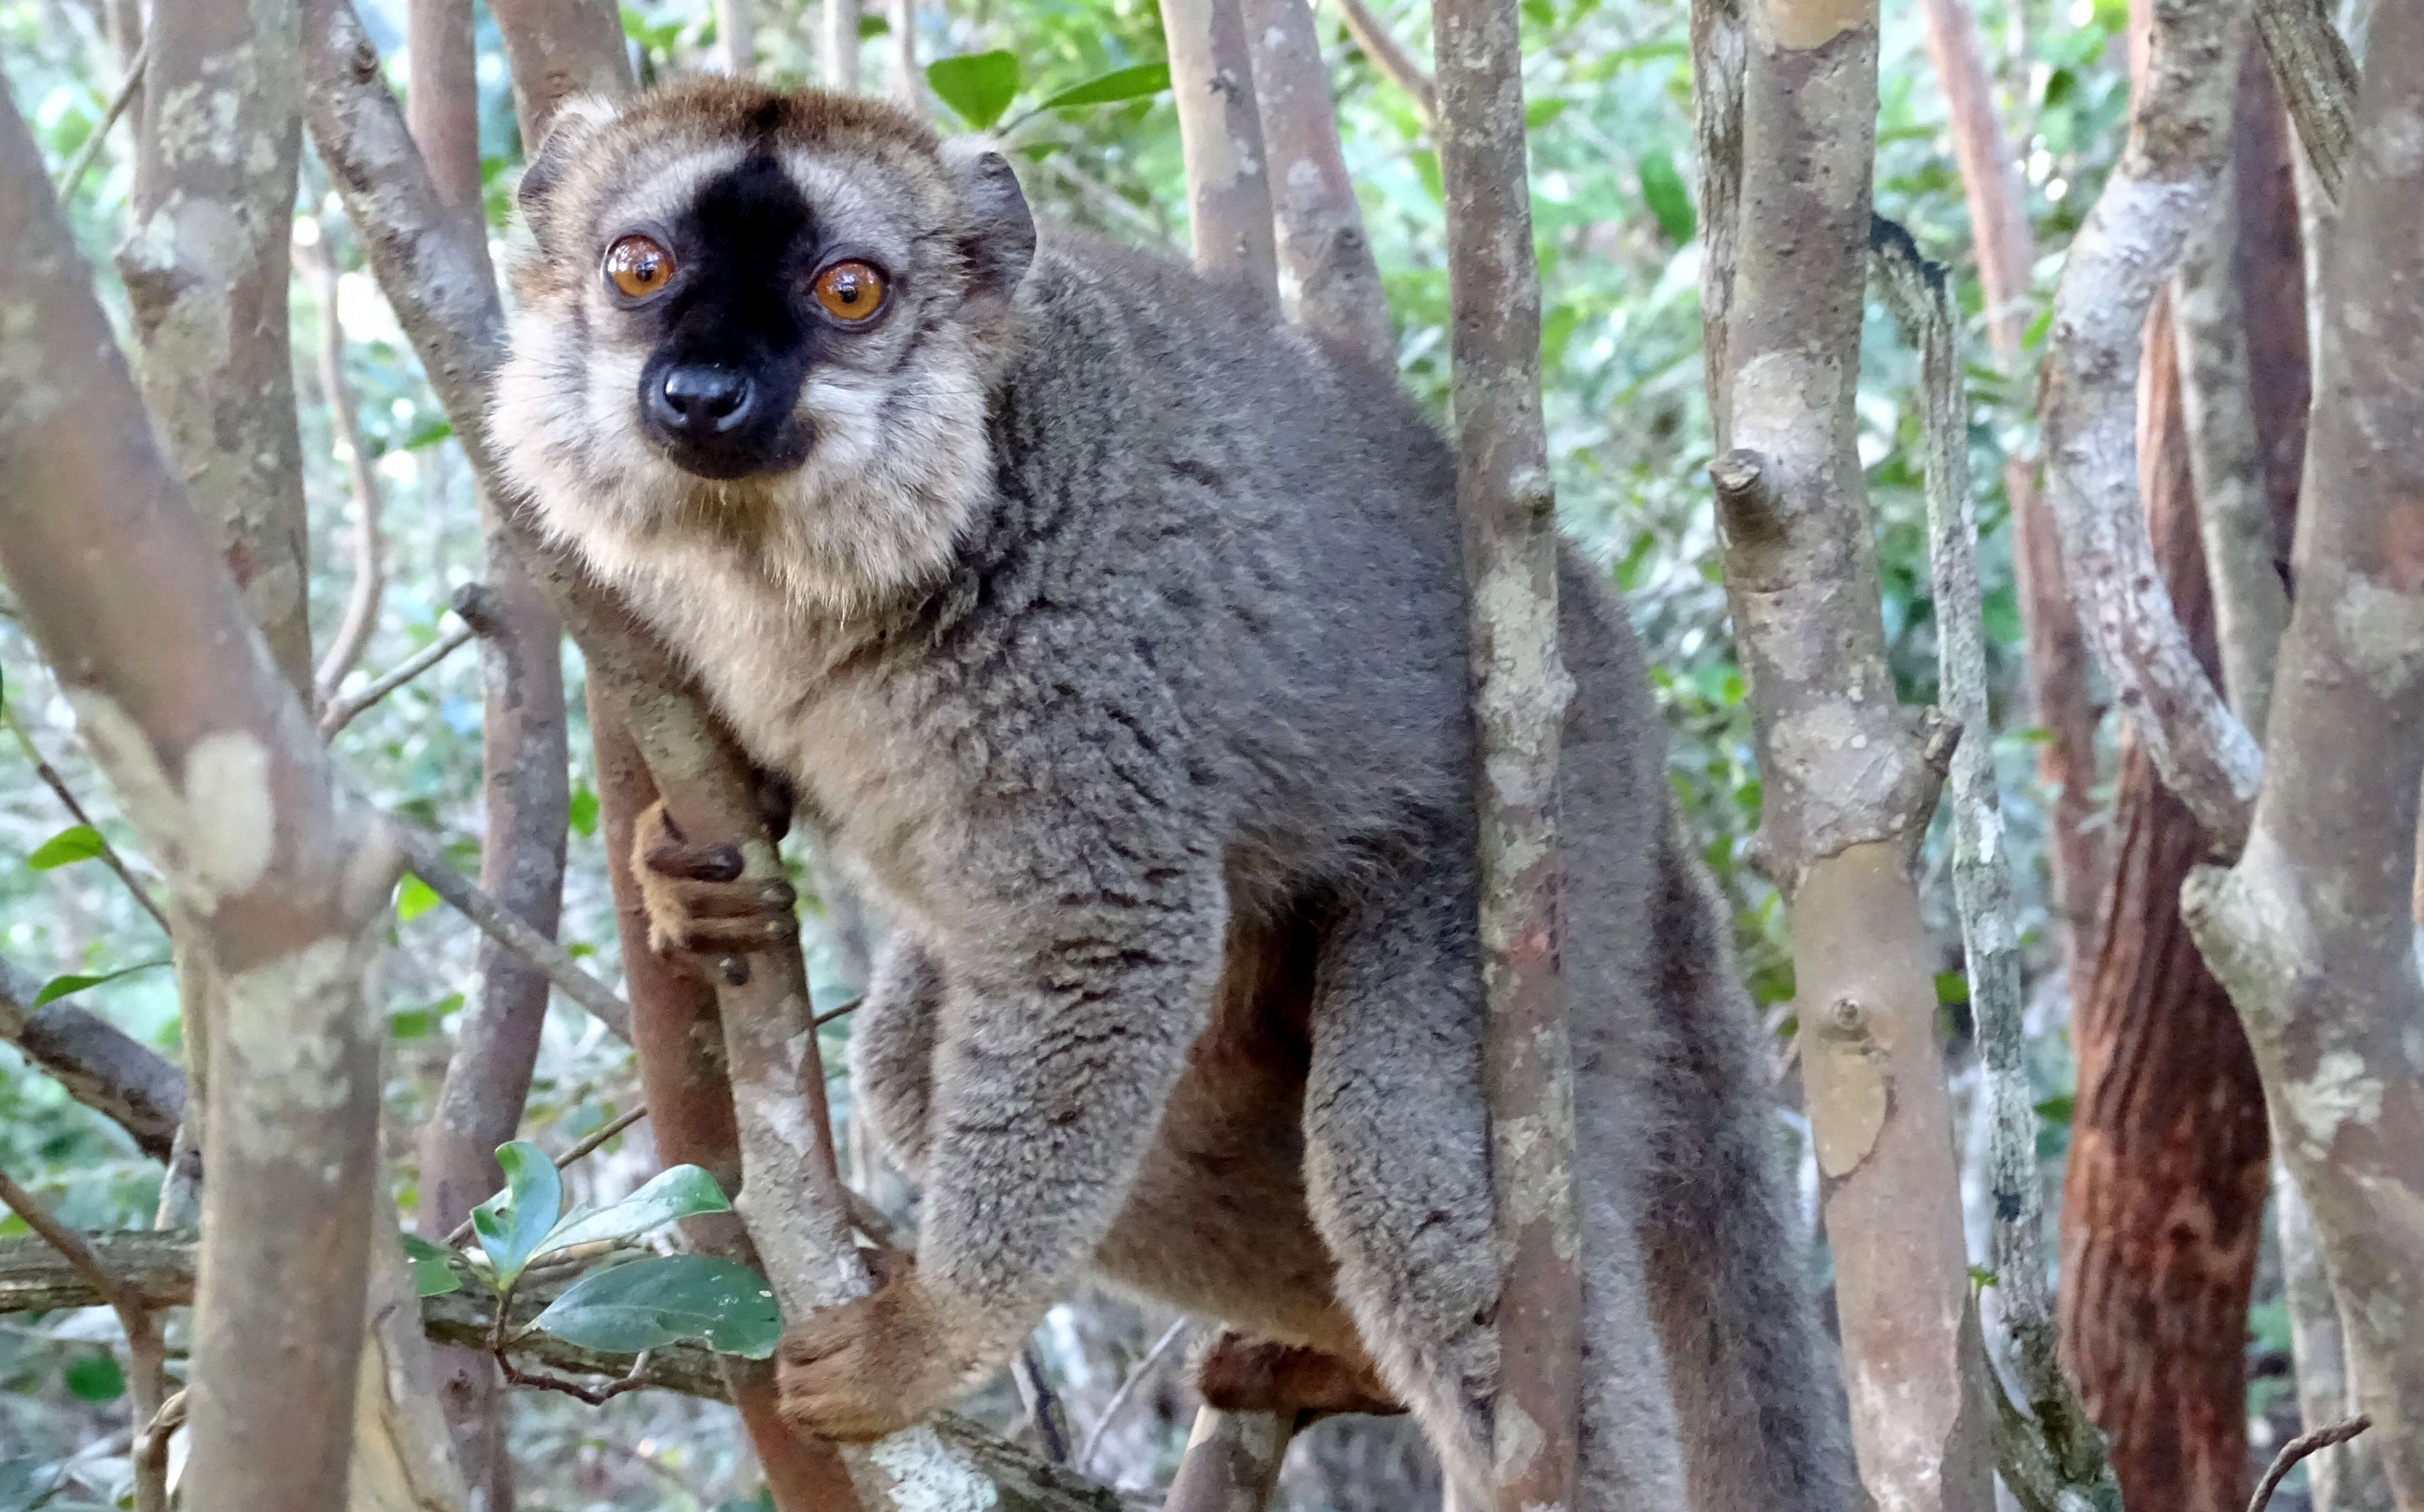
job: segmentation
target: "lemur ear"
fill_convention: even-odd
[[[1001,154],[974,142],[955,142],[945,147],[945,164],[963,194],[970,213],[970,231],[964,243],[980,292],[1007,299],[1023,279],[1032,260],[1037,241],[1036,224],[1013,169]]]
[[[616,106],[600,96],[577,96],[561,103],[536,150],[531,153],[517,190],[517,201],[525,217],[535,227],[544,215],[549,200],[579,149],[616,117]]]

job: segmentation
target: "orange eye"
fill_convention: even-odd
[[[633,234],[617,239],[608,249],[604,265],[607,278],[624,296],[635,299],[648,295],[664,287],[674,274],[675,263],[672,253],[648,236]]]
[[[853,325],[872,317],[882,306],[885,290],[885,276],[871,264],[861,261],[843,261],[825,269],[817,276],[812,288],[819,304],[837,320]]]

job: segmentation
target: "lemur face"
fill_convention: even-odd
[[[707,80],[653,91],[618,109],[588,102],[567,105],[526,172],[519,196],[532,241],[514,267],[513,355],[501,380],[498,417],[512,468],[559,534],[703,533],[814,557],[792,566],[844,595],[930,568],[958,529],[987,471],[982,431],[988,384],[1011,340],[1010,296],[1033,247],[1033,223],[998,157],[947,151],[920,122],[883,103]]]

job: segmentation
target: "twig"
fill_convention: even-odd
[[[653,1352],[644,1350],[634,1357],[625,1374],[603,1388],[592,1388],[572,1380],[525,1369],[517,1363],[509,1352],[510,1337],[509,1321],[518,1278],[505,1286],[488,1332],[488,1348],[503,1377],[515,1385],[568,1394],[595,1408],[617,1397],[650,1384],[646,1373]]]
[[[834,1008],[815,1015],[811,1021],[814,1027],[821,1027],[853,1012],[860,1007],[864,999],[860,997],[853,997]]]
[[[427,835],[400,822],[392,826],[409,869],[449,904],[492,938],[527,959],[566,995],[591,1013],[613,1036],[630,1043],[630,1009],[613,989],[582,967],[560,946],[517,917],[446,863]]]
[[[451,653],[476,637],[478,632],[469,624],[458,624],[356,693],[325,703],[318,726],[323,738],[330,738],[390,693],[431,668]]]
[[[627,1110],[554,1158],[552,1164],[561,1171],[594,1152],[610,1139],[630,1127],[646,1115],[648,1109],[642,1104]],[[474,1233],[472,1221],[467,1218],[446,1236],[449,1247],[464,1244]]]
[[[62,172],[57,197],[63,203],[72,199],[112,129],[126,110],[139,88],[147,65],[150,40],[147,37],[137,50],[118,90],[110,101],[101,120],[79,147]]]
[[[1397,41],[1386,26],[1362,0],[1338,0],[1343,18],[1357,46],[1379,70],[1410,97],[1427,126],[1436,119],[1436,89],[1432,78]]]
[[[173,932],[164,913],[142,883],[137,880],[54,767],[43,757],[12,709],[0,705],[0,723],[5,723],[40,779],[48,786],[75,821],[100,837],[100,858],[117,876],[165,932]]]
[[[135,1428],[147,1430],[162,1408],[166,1386],[165,1349],[155,1314],[139,1293],[124,1285],[104,1265],[79,1233],[58,1223],[40,1202],[0,1170],[0,1201],[57,1252],[99,1292],[117,1315],[125,1333],[131,1367],[127,1375]],[[137,1438],[136,1500],[137,1512],[167,1512],[164,1434],[156,1443]]]
[[[356,404],[343,376],[344,335],[339,313],[340,285],[338,270],[318,220],[297,221],[297,231],[308,226],[314,233],[309,240],[298,234],[292,240],[295,262],[312,286],[319,307],[320,328],[316,370],[337,442],[344,448],[354,509],[355,576],[341,625],[312,677],[318,704],[327,710],[344,676],[363,653],[376,622],[385,588],[380,521],[382,500],[378,480],[362,442]]]
[[[2248,1505],[2248,1512],[2263,1512],[2280,1483],[2298,1463],[2320,1450],[2348,1441],[2373,1425],[2370,1416],[2361,1414],[2337,1424],[2302,1435],[2287,1442],[2277,1454],[2258,1483]]]
[[[1091,1465],[1103,1438],[1144,1381],[1150,1378],[1165,1357],[1176,1346],[1190,1329],[1193,1319],[1182,1316],[1171,1325],[1118,1387],[1106,1405],[1072,1464],[1082,1471]]]
[[[1013,1362],[1013,1380],[1044,1456],[1057,1465],[1069,1462],[1069,1428],[1061,1403],[1044,1377],[1040,1356],[1031,1340],[1022,1346]]]

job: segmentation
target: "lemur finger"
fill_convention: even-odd
[[[755,883],[722,881],[670,880],[661,884],[666,901],[688,917],[702,919],[791,917],[797,895],[789,883],[777,878]]]
[[[729,844],[692,846],[678,840],[667,840],[649,846],[644,857],[649,869],[662,876],[690,881],[726,883],[740,880],[745,866],[740,848]]]

